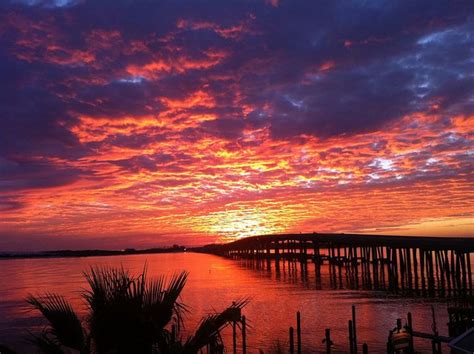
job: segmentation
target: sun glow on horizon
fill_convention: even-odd
[[[202,218],[198,223],[197,230],[198,231],[219,236],[220,241],[226,242],[247,237],[285,232],[288,228],[278,218],[277,213],[272,214],[267,211],[263,211],[256,208],[246,210],[240,209],[228,210],[211,213]]]

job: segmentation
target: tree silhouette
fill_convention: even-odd
[[[235,302],[222,312],[206,316],[201,321],[195,333],[184,341],[180,333],[183,327],[183,314],[188,311],[185,305],[180,301],[180,295],[186,283],[188,272],[183,272],[174,275],[168,280],[163,276],[151,280],[147,280],[147,270],[145,265],[143,272],[137,276],[132,276],[122,268],[92,268],[84,274],[90,288],[82,293],[88,307],[88,313],[84,321],[81,321],[68,301],[60,295],[49,293],[39,296],[28,295],[27,302],[42,313],[49,323],[40,335],[32,335],[32,342],[41,353],[69,353],[73,351],[86,354],[93,353],[158,353],[162,354],[173,353],[194,354],[207,345],[216,353],[224,351],[220,334],[221,330],[229,324],[240,319],[240,310],[249,301],[245,299]]]

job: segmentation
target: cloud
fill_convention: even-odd
[[[442,217],[453,212],[464,215],[472,198],[472,161],[474,101],[473,10],[469,1],[427,1],[320,3],[296,0],[239,2],[205,1],[156,2],[130,1],[8,1],[0,3],[0,189],[1,229],[9,229],[24,235],[29,233],[111,237],[111,233],[150,234],[158,228],[168,234],[191,234],[200,238],[226,230],[259,226],[269,219],[267,231],[290,230],[303,231],[314,228],[354,230],[372,226],[369,205],[380,205],[379,226],[409,223],[425,217]],[[219,218],[238,226],[223,225]],[[415,196],[425,203],[411,201]],[[261,213],[261,219],[250,213]]]
[[[19,201],[14,198],[10,197],[6,197],[2,196],[1,198],[0,196],[0,212],[7,211],[9,212],[17,210],[22,208],[23,204]]]
[[[57,164],[47,161],[39,161],[18,159],[14,160],[0,159],[0,170],[1,174],[0,181],[0,192],[12,192],[31,189],[41,189],[70,184],[79,179],[80,171],[72,168],[62,168]]]

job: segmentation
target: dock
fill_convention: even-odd
[[[299,263],[301,272],[305,272],[312,263],[317,277],[321,272],[321,266],[329,265],[331,281],[342,286],[343,281],[349,288],[356,289],[361,288],[365,289],[386,290],[398,293],[407,293],[435,297],[458,297],[473,296],[472,266],[474,249],[474,237],[426,237],[344,234],[304,233],[306,234],[282,234],[248,237],[224,244],[201,247],[196,251],[214,254],[234,259],[249,259],[259,262],[267,262],[267,266],[274,267],[277,273],[285,263]]]

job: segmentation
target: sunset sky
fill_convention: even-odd
[[[93,248],[151,247],[174,244],[195,245],[229,240],[250,235],[289,232],[348,232],[414,235],[474,235],[474,1],[304,1],[92,0],[0,0],[0,251]]]

